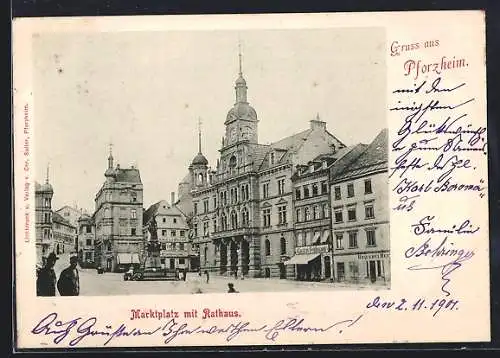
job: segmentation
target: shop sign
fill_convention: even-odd
[[[329,249],[329,245],[316,245],[314,246],[308,246],[298,247],[295,249],[295,253],[299,255],[306,254],[315,254],[328,253]]]
[[[380,259],[389,258],[389,253],[375,253],[371,254],[358,254],[358,259],[361,260],[378,260]]]

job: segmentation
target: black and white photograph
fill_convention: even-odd
[[[34,139],[36,260],[33,264],[38,296],[85,296],[358,290],[391,289],[390,226],[388,175],[388,133],[386,119],[386,30],[378,26],[324,29],[176,31],[130,31],[79,33],[34,33],[33,42]]]

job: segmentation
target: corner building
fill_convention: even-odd
[[[331,194],[332,216],[332,228],[334,241],[333,250],[333,260],[335,264],[335,280],[339,282],[345,281],[355,283],[389,283],[391,275],[390,266],[390,241],[388,181],[388,131],[384,128],[358,158],[349,165],[344,171],[332,176]]]
[[[108,167],[104,174],[106,179],[95,198],[95,211],[93,217],[95,225],[95,263],[108,271],[126,271],[130,265],[140,265],[140,254],[142,250],[143,238],[143,187],[138,169],[134,167],[128,168],[113,167],[113,157],[111,152],[108,158]]]
[[[192,199],[192,234],[194,244],[199,245],[200,259],[200,268],[216,274],[256,277],[264,277],[295,278],[294,265],[287,266],[283,263],[294,255],[295,243],[293,220],[292,174],[296,165],[308,162],[323,153],[333,153],[346,146],[326,130],[326,123],[318,119],[310,121],[310,128],[271,144],[263,145],[258,142],[258,122],[257,112],[247,101],[247,85],[242,73],[240,60],[240,72],[235,84],[236,103],[228,112],[224,123],[225,131],[219,151],[220,156],[214,169],[210,168],[201,150],[201,133],[199,139],[199,151],[189,167],[189,173],[178,187],[186,197],[186,186],[189,186]]]

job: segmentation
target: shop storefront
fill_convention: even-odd
[[[309,246],[296,247],[295,251],[295,255],[283,263],[286,265],[295,265],[295,270],[296,274],[295,279],[301,281],[319,281],[331,278],[331,255],[329,249],[329,245],[313,245]]]
[[[390,281],[390,255],[389,251],[385,251],[381,252],[363,253],[343,255],[337,255],[334,257],[335,265],[335,280],[339,282],[351,282],[356,283],[360,282],[377,283],[386,283]]]

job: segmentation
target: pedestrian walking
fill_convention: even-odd
[[[78,296],[80,291],[79,279],[79,275],[77,267],[78,260],[76,256],[72,256],[70,259],[70,266],[63,270],[60,275],[57,285],[58,290],[61,296]]]
[[[238,291],[234,289],[234,284],[232,283],[228,283],[228,293],[239,293]]]
[[[37,296],[56,296],[56,275],[54,270],[54,266],[58,258],[54,253],[50,253],[46,260],[45,266],[37,271]]]
[[[183,270],[183,281],[186,281],[187,275],[187,270],[185,267]]]
[[[209,273],[206,269],[204,272],[204,273],[206,276],[206,283],[209,283]]]

